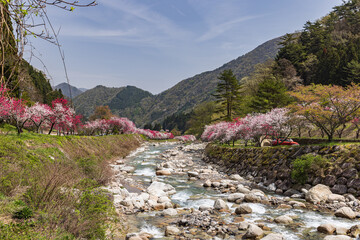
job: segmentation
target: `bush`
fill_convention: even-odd
[[[317,167],[324,167],[327,161],[327,159],[319,155],[307,154],[301,156],[294,160],[292,167],[291,175],[292,179],[301,184],[305,184],[307,181],[308,177],[308,173],[312,170]]]
[[[21,209],[14,212],[12,217],[15,219],[28,219],[32,217],[33,215],[33,211],[27,206],[22,207]]]

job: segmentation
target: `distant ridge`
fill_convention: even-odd
[[[70,94],[69,85],[71,89],[71,93],[73,98],[79,95],[84,92],[80,89],[70,85],[69,84],[64,82],[54,87],[56,89],[61,90],[63,95],[69,98],[70,98]]]
[[[160,122],[165,118],[175,113],[191,111],[198,104],[208,101],[212,99],[212,94],[215,90],[218,82],[217,78],[222,71],[226,69],[232,69],[234,73],[239,80],[253,72],[255,65],[265,62],[270,59],[274,59],[278,51],[281,38],[279,37],[266,42],[248,53],[233,60],[214,70],[205,72],[184,80],[180,82],[173,87],[159,94],[155,95],[135,87],[127,86],[125,92],[123,88],[108,88],[99,86],[80,95],[74,99],[75,108],[77,112],[86,116],[90,116],[94,110],[95,106],[102,105],[108,105],[114,114],[129,118],[139,126],[149,122]]]

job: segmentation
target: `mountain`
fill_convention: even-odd
[[[129,86],[118,88],[111,88],[103,86],[98,86],[79,95],[73,99],[73,103],[75,107],[76,112],[86,117],[91,116],[97,106],[104,105],[108,105],[114,114],[132,119],[136,118],[139,114],[140,102],[145,98],[152,98],[153,96],[151,93],[135,87],[133,86]]]
[[[79,90],[83,91],[81,92],[85,92],[90,89],[84,88],[79,88]]]
[[[213,99],[212,94],[215,90],[218,82],[217,78],[222,71],[226,69],[231,69],[239,80],[250,74],[254,69],[255,65],[265,62],[270,59],[274,59],[278,51],[281,38],[277,38],[266,42],[250,52],[227,63],[217,69],[199,74],[180,82],[173,87],[157,95],[153,95],[138,88],[127,86],[125,92],[123,88],[108,88],[99,86],[80,95],[74,99],[75,108],[77,112],[87,117],[91,115],[97,105],[108,105],[114,114],[119,114],[120,116],[127,117],[140,126],[150,122],[162,122],[166,117],[175,113],[191,111],[196,105]]]
[[[54,87],[56,89],[61,90],[63,95],[69,98],[70,98],[70,94],[69,85],[71,89],[71,91],[72,99],[84,92],[80,89],[68,84],[64,82],[60,84]]]

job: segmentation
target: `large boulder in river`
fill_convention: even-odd
[[[350,207],[343,207],[339,209],[335,212],[335,216],[345,218],[351,219],[355,219],[357,215]]]
[[[333,234],[336,230],[335,226],[331,225],[333,224],[325,223],[327,224],[323,224],[319,226],[318,225],[317,231],[325,234]]]
[[[283,216],[280,216],[274,219],[275,222],[281,224],[289,224],[293,223],[293,219],[290,217],[286,215],[281,215]]]
[[[151,195],[158,196],[156,197],[168,196],[172,194],[175,194],[176,192],[175,188],[168,184],[167,184],[160,182],[155,181],[147,188],[147,192]]]
[[[240,199],[241,199],[242,202],[243,198],[244,200],[245,194],[241,193],[233,193],[229,195],[227,199],[229,202],[234,202]]]
[[[161,169],[163,170],[158,170],[156,171],[156,175],[163,176],[167,176],[172,174],[171,170],[167,169]]]
[[[308,202],[315,203],[326,202],[330,194],[332,194],[332,193],[329,187],[321,184],[318,184],[312,188],[305,194],[305,198]]]
[[[235,209],[235,213],[238,214],[248,214],[252,213],[252,209],[249,205],[245,204],[241,204],[240,206]]]

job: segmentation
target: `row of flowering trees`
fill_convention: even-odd
[[[151,139],[170,139],[174,138],[173,134],[168,132],[162,132],[136,128],[135,124],[127,118],[113,117],[110,119],[99,119],[82,124],[80,115],[76,115],[74,109],[69,107],[67,99],[57,99],[53,101],[51,107],[45,104],[37,103],[31,106],[27,106],[25,101],[8,96],[8,90],[0,86],[0,122],[6,122],[15,126],[19,135],[20,135],[24,128],[32,129],[38,133],[43,131],[44,129],[48,130],[48,134],[52,133],[54,129],[60,134],[62,133],[67,135],[76,133],[86,135],[97,135],[120,134],[142,134]]]
[[[345,128],[351,124],[356,128],[356,138],[359,138],[360,132],[360,84],[351,84],[346,87],[326,85],[320,85],[300,86],[295,91],[290,93],[294,98],[297,101],[286,108],[276,108],[264,114],[255,113],[247,115],[246,117],[236,119],[232,122],[220,122],[206,127],[202,135],[202,139],[206,141],[216,141],[226,142],[242,140],[246,143],[251,140],[260,146],[264,139],[271,138],[288,137],[294,129],[299,137],[305,129],[310,133],[312,129],[318,129],[322,135],[326,135],[331,142],[336,132],[341,139],[341,135]]]
[[[221,122],[211,125],[206,126],[201,138],[205,141],[235,142],[237,140],[243,140],[246,146],[249,141],[253,141],[260,146],[263,140],[270,137],[274,138],[283,137],[288,137],[292,129],[289,123],[290,118],[288,114],[288,110],[285,108],[276,108],[265,114],[256,113],[250,114],[243,118],[238,118],[231,122]]]

